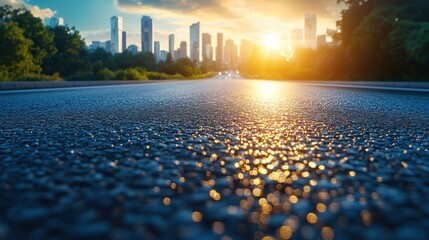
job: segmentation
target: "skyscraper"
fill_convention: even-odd
[[[253,44],[249,41],[245,39],[243,39],[241,40],[240,49],[240,63],[246,63],[252,55],[253,51]]]
[[[169,53],[170,53],[172,57],[174,57],[175,41],[175,36],[174,34],[170,34],[169,37]]]
[[[122,51],[122,34],[123,22],[122,17],[114,16],[112,17],[111,18],[111,52],[114,54],[123,52]]]
[[[197,62],[195,63],[199,63],[200,61],[200,22],[196,23],[195,23],[190,26],[190,56],[191,60]]]
[[[221,33],[217,33],[217,39],[216,56],[216,61],[219,65],[220,64],[223,62],[223,52],[224,48],[223,43],[223,34]]]
[[[237,45],[235,45],[234,41],[230,39],[229,39],[225,41],[224,56],[224,61],[230,69],[237,69],[238,67],[238,49]]]
[[[317,48],[319,48],[323,47],[327,45],[327,39],[325,34],[321,35],[318,35],[317,38]]]
[[[317,45],[317,18],[315,14],[306,14],[305,17],[305,47],[310,48],[316,49]]]
[[[154,55],[157,62],[160,61],[160,56],[161,58],[160,51],[160,41],[155,41],[154,44]]]
[[[148,52],[153,53],[153,22],[151,17],[147,16],[143,16],[141,19],[141,39],[142,45],[141,43],[142,51],[143,52]]]
[[[91,51],[94,51],[99,48],[101,48],[101,42],[99,41],[92,41],[92,43],[89,47],[90,52]]]
[[[112,52],[112,43],[111,41],[107,41],[101,44],[103,45],[100,47],[104,49],[108,52]]]
[[[180,59],[180,48],[176,50],[175,49],[173,59],[175,60]]]
[[[133,54],[137,54],[138,52],[138,46],[133,44],[129,46],[127,50]]]
[[[179,52],[178,56],[178,60],[180,58],[185,58],[189,57],[187,55],[187,43],[186,41],[182,41],[180,44]]]
[[[51,28],[55,28],[59,26],[63,26],[64,24],[64,19],[62,18],[52,17],[50,20],[50,24],[49,24]]]
[[[124,31],[122,33],[122,51],[126,51],[127,49],[127,33],[128,32]]]
[[[291,46],[295,49],[304,47],[303,46],[303,30],[301,29],[293,29],[291,32]]]
[[[202,33],[202,52],[203,62],[208,62],[210,63],[213,59],[212,47],[211,42],[211,35],[207,33]]]
[[[164,50],[161,50],[160,55],[160,61],[162,61],[166,62],[167,58],[169,52]]]

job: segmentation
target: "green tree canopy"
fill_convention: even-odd
[[[57,50],[54,45],[54,37],[53,33],[49,32],[43,24],[42,19],[33,16],[31,12],[26,9],[13,9],[9,6],[0,7],[0,19],[6,22],[13,22],[17,23],[20,28],[24,30],[24,37],[32,41],[33,43],[29,50],[33,57],[34,64],[38,65],[42,65],[44,60],[52,56],[56,53]]]
[[[1,80],[20,80],[24,79],[28,75],[36,73],[40,71],[40,67],[34,64],[32,54],[31,56],[30,49],[33,44],[31,40],[26,39],[24,36],[24,30],[20,28],[17,23],[13,22],[8,22],[4,23],[0,23],[0,74]]]
[[[341,43],[346,52],[346,58],[349,65],[348,69],[354,78],[365,79],[386,79],[390,80],[401,79],[411,79],[415,80],[429,76],[427,60],[428,53],[427,50],[429,34],[427,30],[427,26],[429,22],[429,14],[426,13],[429,8],[429,1],[423,0],[368,0],[364,1],[358,0],[339,0],[339,2],[345,3],[349,7],[342,12],[342,19],[338,23],[338,27],[339,31],[335,34],[334,38]]]
[[[49,28],[49,32],[51,32],[54,36],[54,40],[55,46],[58,50],[58,52],[46,61],[43,66],[44,72],[48,74],[60,73],[60,75],[64,77],[87,72],[90,70],[87,51],[84,40],[79,33],[74,27],[70,28],[66,26],[61,26],[54,28]]]

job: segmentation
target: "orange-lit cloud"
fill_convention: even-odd
[[[273,17],[288,21],[293,21],[300,17],[307,12],[315,13],[323,18],[328,18],[335,17],[339,10],[337,0],[267,0],[263,1],[259,0],[116,0],[117,5],[121,8],[133,11],[144,10],[151,10],[153,9],[162,10],[179,14],[190,14],[204,18],[215,16],[229,18],[241,18],[243,15],[256,13]]]

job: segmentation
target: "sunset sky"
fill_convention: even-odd
[[[124,20],[124,29],[128,34],[128,44],[135,44],[140,46],[140,19],[142,15],[148,15],[154,19],[155,35],[155,41],[161,41],[161,49],[167,49],[168,35],[172,33],[176,34],[176,49],[182,40],[189,42],[189,27],[192,23],[200,21],[202,27],[201,32],[209,32],[212,36],[212,44],[216,45],[215,35],[218,31],[224,33],[224,39],[234,39],[236,44],[243,38],[260,43],[264,35],[277,35],[281,40],[280,45],[286,48],[288,35],[293,28],[304,28],[304,13],[313,13],[318,15],[318,34],[324,34],[327,28],[334,28],[336,20],[338,20],[341,9],[336,0],[268,0],[264,1],[258,0],[0,0],[0,5],[8,4],[16,7],[25,6],[37,16],[45,19],[53,16],[63,17],[67,25],[74,26],[80,31],[88,44],[94,40],[107,41],[110,37],[110,17],[116,15],[122,16]]]

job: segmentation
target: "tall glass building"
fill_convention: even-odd
[[[153,53],[153,21],[151,17],[147,16],[143,16],[141,19],[141,42],[142,52],[148,52]]]
[[[202,33],[202,52],[203,62],[211,62],[213,58],[212,47],[211,35],[207,33]]]
[[[114,16],[112,17],[111,18],[111,45],[110,52],[114,54],[123,52],[122,51],[123,43],[122,44],[123,38],[122,40],[123,34],[122,32],[123,28],[123,21],[122,17],[118,16]]]
[[[174,57],[175,43],[175,36],[174,34],[170,34],[169,37],[169,53],[170,53],[172,57]]]
[[[154,55],[157,62],[159,62],[161,57],[160,42],[161,41],[155,41],[154,44]]]
[[[219,64],[223,63],[223,55],[224,47],[223,38],[223,34],[221,33],[217,33],[217,39],[216,56],[216,62]]]
[[[199,63],[200,61],[200,22],[196,23],[195,23],[190,26],[190,56],[191,60],[197,62],[195,63]]]
[[[305,17],[305,47],[315,49],[317,48],[317,18],[315,14],[306,14]]]
[[[123,31],[122,34],[122,50],[124,53],[127,49],[127,35],[126,31]]]

